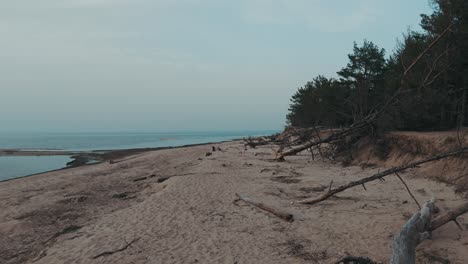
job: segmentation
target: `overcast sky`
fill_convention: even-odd
[[[431,12],[427,0],[163,0],[3,0],[0,4],[0,131],[183,131],[279,129],[283,127],[290,97],[298,87],[319,74],[333,76],[346,62],[354,41],[370,40],[390,52],[401,35],[409,27],[418,30],[419,14]]]

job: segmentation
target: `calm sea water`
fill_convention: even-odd
[[[67,162],[71,161],[70,157],[64,156],[23,156],[19,157],[0,157],[0,181],[19,177],[52,170],[63,168]]]
[[[181,133],[0,133],[0,149],[52,149],[84,151],[89,150],[105,150],[135,148],[178,146],[211,142],[217,142],[250,136],[270,135],[279,131],[244,131],[222,132],[203,132]],[[40,157],[0,157],[0,181],[17,177],[33,174],[65,167],[70,158],[65,156],[44,156]]]

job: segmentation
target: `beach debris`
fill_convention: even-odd
[[[361,185],[368,182],[376,180],[380,180],[389,175],[391,175],[407,169],[412,168],[419,165],[430,162],[465,153],[468,153],[468,147],[467,147],[440,154],[421,160],[413,162],[386,170],[360,180],[351,182],[347,184],[334,188],[335,189],[330,188],[328,192],[322,196],[317,198],[311,198],[298,201],[296,203],[307,204],[315,204],[322,201],[326,200],[332,197],[336,194],[344,191],[350,188]]]
[[[407,191],[411,197],[415,202],[417,205],[419,209],[421,209],[421,205],[420,204],[417,200],[412,193],[410,189],[406,183],[401,177],[398,173],[399,172],[395,172],[395,174],[403,184],[405,187]]]
[[[247,138],[243,138],[243,139],[245,143],[244,145],[245,147],[250,146],[251,148],[255,148],[258,146],[262,145],[266,145],[270,144],[270,141],[265,137],[259,137],[257,138],[249,137]]]
[[[143,177],[137,178],[132,181],[134,182],[143,181],[148,179],[149,178],[145,176]]]
[[[215,152],[216,150],[215,146],[212,146],[212,152]]]
[[[217,149],[218,151],[222,151],[222,150],[218,145]]]
[[[88,198],[88,196],[83,195],[81,196],[68,198],[63,200],[58,201],[58,203],[66,204],[75,203],[80,203],[86,201]]]
[[[327,250],[311,250],[310,243],[311,245],[312,241],[305,239],[291,239],[284,243],[280,245],[286,246],[288,255],[293,257],[298,258],[315,263],[321,263],[325,260],[329,258]]]
[[[329,186],[322,185],[321,186],[313,187],[305,187],[299,188],[299,190],[306,193],[315,192],[321,192],[325,191],[328,187]]]
[[[52,238],[57,238],[59,236],[69,233],[75,232],[82,228],[82,226],[75,225],[71,225],[64,228],[64,229],[56,233]]]
[[[121,193],[112,195],[112,198],[125,200],[132,199],[136,198],[136,196],[129,196],[130,192],[125,192]]]
[[[167,176],[165,177],[161,177],[157,179],[157,182],[160,183],[165,181],[169,179],[171,177]]]
[[[347,256],[343,258],[336,262],[334,263],[337,264],[378,264],[378,263],[373,261],[370,259],[366,257],[359,257],[351,256]]]
[[[111,255],[115,253],[123,251],[130,247],[133,243],[137,242],[140,238],[135,238],[137,239],[133,239],[132,241],[128,243],[125,240],[126,245],[118,249],[110,251],[106,251],[97,255],[93,257],[92,258],[92,259],[96,259],[100,257]]]
[[[288,222],[293,222],[294,218],[292,214],[283,211],[279,209],[274,208],[265,204],[252,200],[252,199],[245,195],[236,193],[236,196],[239,198],[233,202],[240,200],[246,203],[254,206],[262,210],[270,213]]]
[[[126,192],[122,193],[112,195],[112,198],[116,198],[121,199],[126,198],[128,195],[128,193]]]
[[[400,263],[411,264],[415,263],[416,255],[416,247],[424,240],[430,237],[430,233],[440,227],[452,221],[458,225],[457,217],[468,212],[468,202],[466,202],[457,207],[442,214],[433,219],[432,218],[437,209],[435,205],[435,199],[433,198],[424,204],[421,209],[410,218],[402,228],[399,234],[394,238],[393,245],[393,253],[391,259],[391,263],[394,264]]]
[[[271,178],[272,181],[280,182],[281,183],[290,184],[302,182],[300,181],[302,180],[294,178],[294,176],[278,176],[276,177]]]
[[[207,157],[212,155],[212,152],[206,152],[205,155]]]

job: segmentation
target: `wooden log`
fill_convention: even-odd
[[[279,209],[277,209],[259,202],[257,202],[248,197],[248,196],[236,193],[236,195],[239,199],[260,209],[270,213],[288,222],[292,222],[295,220],[294,219],[293,215],[286,212],[284,212]]]
[[[465,203],[451,210],[440,215],[434,219],[432,221],[429,227],[428,231],[433,231],[449,222],[453,221],[457,221],[456,220],[457,217],[468,212],[468,202]]]
[[[403,227],[400,232],[395,238],[393,242],[393,251],[391,259],[391,264],[411,264],[415,263],[416,257],[416,247],[425,239],[429,237],[428,229],[431,218],[435,208],[433,198],[431,200],[425,203],[421,209],[421,210],[414,214]]]
[[[413,168],[419,165],[457,155],[464,153],[468,153],[468,147],[463,148],[440,154],[421,160],[403,165],[386,170],[360,180],[351,182],[347,184],[338,187],[334,189],[330,189],[327,193],[320,197],[316,198],[311,198],[298,201],[296,203],[309,204],[315,204],[322,201],[326,200],[338,193],[342,192],[350,188],[361,185],[365,183],[379,179],[381,179],[386,176],[405,170],[409,168]]]
[[[435,219],[431,219],[435,210],[434,199],[432,199],[424,204],[420,211],[413,215],[403,227],[400,232],[395,238],[393,242],[393,252],[391,260],[391,264],[411,264],[415,263],[416,253],[416,247],[425,239],[430,236],[429,233],[446,224],[452,221],[456,221],[457,217],[468,212],[468,202],[465,203],[436,217]]]

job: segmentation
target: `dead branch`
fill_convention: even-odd
[[[263,145],[267,145],[271,143],[271,141],[269,141],[266,139],[262,137],[256,138],[248,137],[250,138],[243,138],[243,139],[245,142],[244,146],[250,146],[251,148],[255,148],[258,146]]]
[[[428,231],[433,231],[449,222],[453,221],[457,221],[456,220],[457,217],[468,212],[468,202],[465,203],[455,208],[444,213],[444,214],[440,215],[433,220],[432,221],[428,229]]]
[[[395,174],[403,184],[405,187],[407,191],[412,198],[414,200],[417,205],[420,210],[421,208],[421,206],[415,197],[412,193],[405,181],[404,181],[398,173],[399,172],[395,172]]]
[[[115,253],[120,252],[125,250],[129,247],[135,242],[139,240],[141,238],[137,238],[130,241],[132,242],[126,243],[126,245],[118,249],[110,251],[106,251],[97,255],[91,258],[96,259],[100,257],[111,255]]]
[[[272,207],[259,202],[257,202],[246,196],[241,194],[236,193],[236,196],[241,200],[258,208],[273,214],[274,215],[284,220],[289,222],[293,222],[294,220],[293,215]]]
[[[351,256],[347,256],[343,258],[336,262],[334,263],[337,264],[378,264],[378,263],[373,261],[370,259],[366,257],[359,257]]]
[[[313,141],[309,141],[302,145],[297,146],[287,151],[281,152],[276,158],[276,160],[281,161],[287,156],[294,155],[305,150],[319,145],[325,143],[333,143],[334,141],[341,140],[345,137],[360,133],[367,127],[375,120],[375,114],[370,114],[366,119],[340,131],[322,139],[320,139]]]
[[[468,153],[468,147],[463,148],[459,149],[453,151],[444,153],[437,155],[421,160],[396,167],[391,168],[360,180],[351,182],[347,184],[338,187],[334,189],[330,189],[329,192],[318,198],[309,199],[301,200],[296,203],[309,204],[315,204],[322,201],[326,200],[338,193],[342,192],[350,188],[361,185],[365,183],[379,179],[381,179],[386,176],[405,170],[409,168],[413,168],[419,165],[430,162],[435,161],[464,153]]]
[[[428,51],[432,49],[432,47],[436,45],[450,30],[450,29],[453,25],[452,23],[448,25],[448,27],[435,39],[434,39],[424,51],[418,55],[418,56],[412,63],[404,72],[403,75],[406,76],[410,71],[422,58]]]

